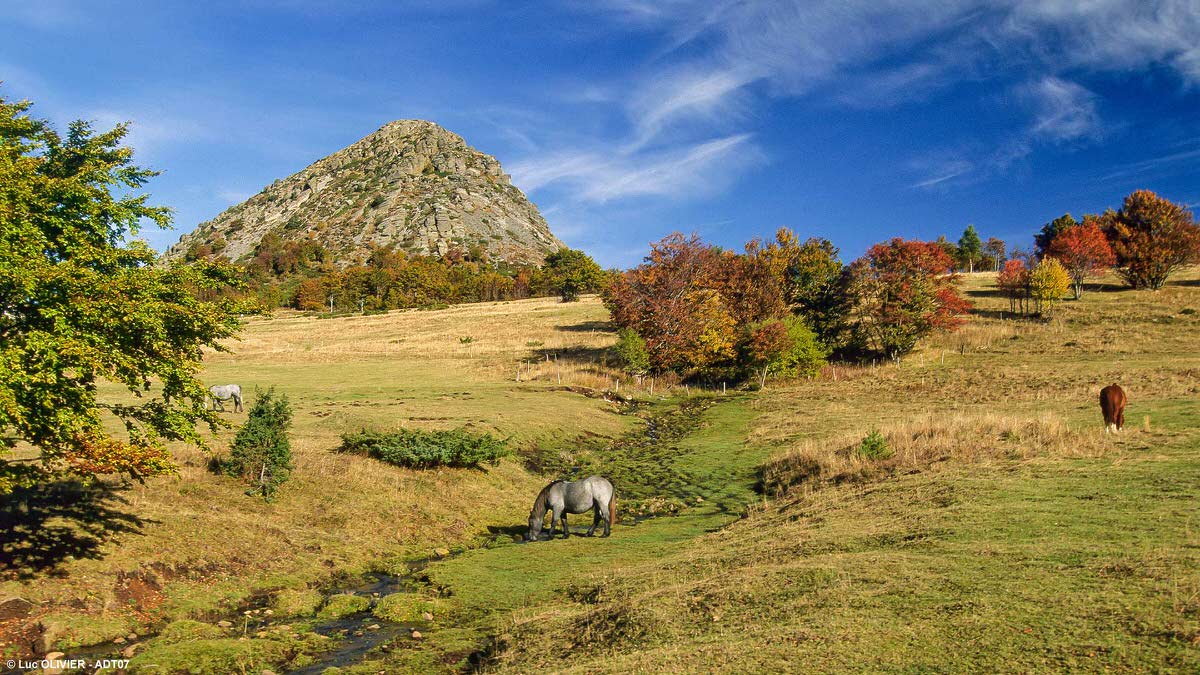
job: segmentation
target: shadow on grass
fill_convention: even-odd
[[[550,361],[566,362],[577,365],[587,365],[599,363],[603,360],[608,349],[604,347],[593,347],[573,346],[555,349],[547,348],[540,348],[533,350],[529,356],[523,360],[527,363],[534,363]]]
[[[86,485],[78,481],[58,481],[17,489],[0,499],[0,578],[24,580],[57,573],[61,564],[68,559],[100,559],[102,545],[113,535],[119,533],[141,533],[141,527],[148,522],[121,509],[129,502],[120,494],[129,487],[98,484]]]
[[[527,523],[519,525],[488,525],[487,529],[490,535],[497,536],[510,536],[519,535],[523,537],[527,533],[529,528]]]
[[[565,332],[572,332],[587,333],[599,331],[602,332],[611,332],[616,329],[609,321],[601,321],[591,320],[572,325],[564,325],[556,326],[557,330]]]
[[[976,298],[993,297],[1006,297],[1004,292],[998,289],[990,288],[992,289],[970,289],[965,291],[965,295]]]
[[[1168,282],[1168,285],[1184,287],[1200,287],[1200,279],[1186,279],[1184,280],[1177,280]]]

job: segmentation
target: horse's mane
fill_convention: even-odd
[[[553,481],[541,490],[536,499],[531,513],[535,513],[540,512],[544,513],[547,509],[547,504],[548,494],[551,488],[557,484],[565,482],[564,480],[559,479]]]

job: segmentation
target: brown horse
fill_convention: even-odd
[[[1119,431],[1123,428],[1124,420],[1124,411],[1127,401],[1125,393],[1121,387],[1116,384],[1112,384],[1103,388],[1100,392],[1100,405],[1106,427],[1106,433],[1113,431]]]

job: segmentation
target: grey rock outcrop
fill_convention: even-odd
[[[251,258],[259,242],[271,232],[285,241],[315,240],[332,252],[339,267],[363,262],[373,247],[391,246],[418,255],[442,255],[456,248],[467,253],[473,248],[485,250],[490,258],[516,264],[540,264],[546,254],[562,247],[533,203],[514,185],[497,160],[470,147],[461,137],[431,122],[419,120],[394,121],[352,145],[318,161],[290,177],[273,182],[256,195],[200,225],[163,254],[166,259],[182,258],[194,247],[206,245],[235,262]]]

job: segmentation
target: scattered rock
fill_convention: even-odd
[[[428,621],[433,621],[434,617],[432,613],[428,612],[424,612],[422,615],[423,620]]]
[[[231,621],[226,620],[222,620],[217,622],[217,626],[224,628],[229,628],[233,625]]]
[[[423,636],[421,632],[417,630],[413,630],[410,636],[414,639],[418,639],[418,640],[423,638]]]
[[[264,609],[266,610],[262,610],[262,613],[267,616],[272,616],[275,612],[271,609]]]
[[[275,675],[277,674],[273,671],[268,669],[265,669],[260,672],[260,675]]]
[[[375,631],[380,629],[380,624],[375,623],[377,624],[372,624],[368,626],[367,625],[367,630]]]
[[[145,647],[144,643],[136,643],[128,646],[124,649],[121,652],[122,657],[128,659],[134,656]]]
[[[138,639],[139,635],[136,633],[131,633],[126,636],[127,641],[128,640],[133,641]]]
[[[354,635],[360,637],[364,635],[365,634],[363,630],[359,630],[354,632]]]
[[[38,626],[41,632],[34,643],[35,652],[42,653],[52,652],[55,643],[64,631],[63,627],[58,624],[49,624],[39,622]]]
[[[57,651],[47,653],[44,657],[45,660],[58,660],[63,659],[65,655],[64,652]]]
[[[432,552],[439,557],[444,558],[450,556],[450,551],[445,548],[437,548]]]
[[[115,644],[121,645],[126,643],[127,639],[124,637],[118,637],[113,640],[114,645]]]
[[[514,543],[521,543],[525,541],[524,537],[523,536],[518,534],[514,534],[511,538]]]
[[[0,620],[6,620],[18,618],[23,618],[29,615],[35,605],[34,603],[23,598],[13,596],[0,600]]]

